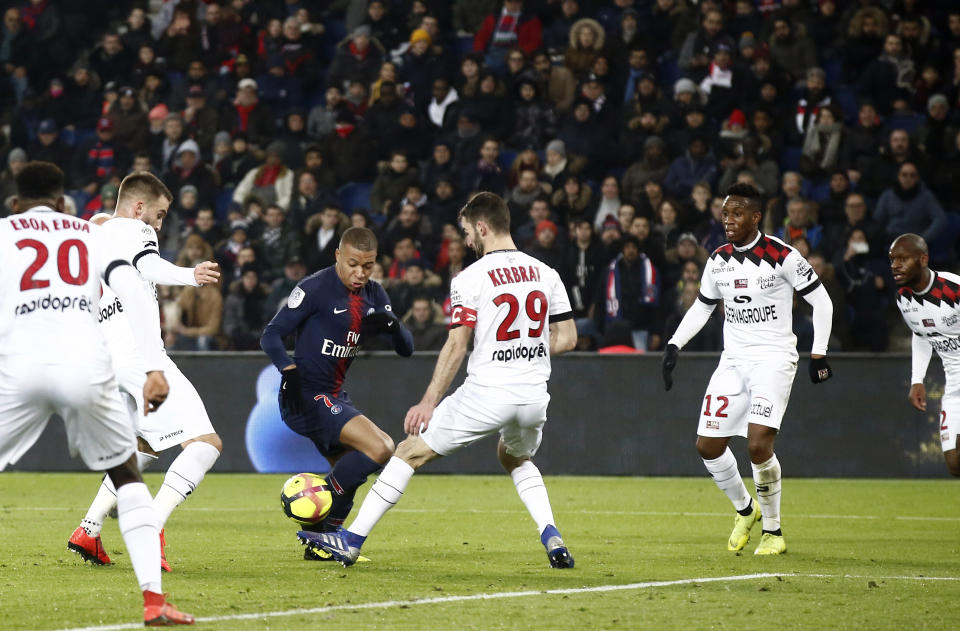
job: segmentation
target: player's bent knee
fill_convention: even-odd
[[[203,435],[185,442],[180,445],[185,448],[189,444],[195,442],[204,442],[212,446],[222,453],[223,447],[222,439],[215,433]]]
[[[142,477],[136,459],[135,453],[126,461],[114,467],[107,470],[106,472],[117,489],[126,484],[133,483],[142,482]]]
[[[403,460],[415,470],[438,456],[419,436],[410,436],[399,444],[396,449],[395,456]]]
[[[698,436],[696,442],[696,448],[701,458],[707,460],[713,460],[720,457],[724,452],[726,448],[726,439]]]
[[[380,441],[374,450],[374,454],[370,458],[381,464],[384,464],[391,458],[395,451],[395,444],[392,438],[388,435],[382,432],[381,431]]]

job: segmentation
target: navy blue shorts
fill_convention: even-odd
[[[353,418],[362,414],[353,405],[349,395],[342,391],[340,397],[322,393],[313,395],[305,394],[303,403],[304,411],[300,414],[290,412],[281,404],[281,416],[288,427],[295,432],[308,438],[315,444],[320,453],[326,457],[336,456],[348,449],[339,440],[343,426]]]

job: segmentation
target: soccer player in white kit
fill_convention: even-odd
[[[183,451],[171,464],[153,501],[160,527],[161,567],[166,572],[171,570],[164,553],[164,526],[172,511],[191,494],[220,455],[222,444],[194,387],[164,351],[159,325],[130,320],[127,303],[105,286],[99,304],[99,320],[105,333],[122,394],[141,440],[137,463],[142,470],[156,459],[156,453],[181,444]],[[98,216],[112,259],[127,261],[144,277],[150,299],[141,308],[159,312],[154,284],[195,286],[217,282],[219,275],[216,263],[204,262],[193,268],[179,267],[161,258],[157,246],[157,235],[173,197],[163,182],[149,172],[135,172],[125,177],[119,188],[116,210],[112,218],[106,215]],[[141,389],[145,374],[141,356],[131,350],[131,327],[146,327],[163,362],[163,371],[171,386],[171,394],[160,411],[144,418],[135,393]],[[85,517],[68,541],[68,547],[93,564],[110,564],[110,559],[103,546],[100,533],[104,519],[116,502],[116,493],[109,477],[105,477]]]
[[[125,261],[110,257],[99,227],[64,214],[63,172],[51,162],[29,162],[17,177],[18,195],[14,203],[15,215],[0,220],[0,349],[0,470],[19,459],[40,436],[52,414],[59,414],[64,422],[72,455],[79,453],[89,469],[105,470],[117,490],[118,522],[144,597],[144,624],[150,626],[193,623],[193,619],[166,602],[161,587],[159,528],[149,492],[140,475],[135,456],[136,440],[127,411],[121,400],[104,336],[94,313],[102,281],[130,304],[133,321],[159,324],[159,314],[142,308],[148,294],[138,273]],[[161,355],[151,342],[149,327],[142,327],[130,333],[142,356],[146,376],[141,385],[145,413],[152,411],[166,399],[168,389]]]
[[[930,270],[927,244],[921,236],[909,233],[900,236],[892,243],[889,253],[892,274],[898,287],[897,305],[905,322],[912,333],[912,360],[911,385],[908,396],[913,406],[920,411],[926,411],[926,391],[923,382],[933,351],[940,355],[946,380],[939,418],[941,445],[948,471],[954,476],[960,477],[960,371],[960,275]]]
[[[774,444],[789,398],[797,366],[796,338],[792,331],[792,307],[794,291],[813,306],[814,337],[809,368],[812,383],[819,383],[833,376],[825,357],[832,324],[832,302],[809,263],[794,249],[778,239],[762,234],[758,228],[761,217],[760,193],[750,184],[736,184],[730,188],[723,204],[722,218],[729,243],[717,249],[707,262],[702,277],[699,298],[687,312],[664,352],[662,366],[666,390],[672,388],[672,374],[681,348],[703,327],[718,303],[724,311],[724,349],[718,366],[711,378],[702,405],[696,446],[705,466],[720,489],[728,496],[737,512],[727,550],[740,551],[749,542],[751,527],[762,519],[762,538],[754,554],[773,555],[787,551],[780,525],[781,468],[774,451]],[[728,441],[734,435],[746,436],[759,507],[755,505],[743,482]]]
[[[572,568],[575,564],[557,529],[541,473],[531,460],[540,445],[549,397],[547,385],[551,370],[550,356],[571,350],[576,342],[576,331],[567,294],[557,272],[533,257],[517,250],[510,236],[509,211],[503,198],[485,191],[474,196],[459,213],[467,244],[481,257],[451,281],[451,329],[423,398],[408,411],[403,425],[409,437],[400,444],[367,495],[357,515],[347,530],[330,533],[299,532],[298,537],[308,547],[324,550],[347,567],[358,559],[362,544],[379,519],[398,502],[415,471],[427,462],[454,452],[490,434],[499,432],[498,460],[512,478],[519,495],[535,522],[552,568]],[[474,334],[474,349],[469,359],[466,380],[450,397],[442,398],[457,373]]]

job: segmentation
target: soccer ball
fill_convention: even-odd
[[[332,495],[323,478],[317,474],[309,473],[301,473],[291,477],[284,483],[281,493],[281,506],[285,515],[300,524],[305,525],[312,525],[320,522],[326,517],[332,507]]]

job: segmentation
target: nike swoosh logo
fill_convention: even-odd
[[[334,314],[338,314],[346,312],[348,310],[347,308],[341,309],[334,308],[333,310]]]

